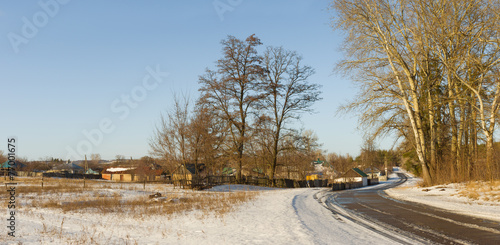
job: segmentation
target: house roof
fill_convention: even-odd
[[[318,157],[318,159],[311,162],[314,164],[324,164],[325,162],[326,161],[321,161]]]
[[[351,169],[350,169],[341,176],[343,177],[367,177],[369,176],[358,168],[353,168]]]
[[[352,170],[359,174],[361,177],[368,177],[368,175],[358,168],[352,168]]]
[[[202,172],[205,168],[205,164],[203,163],[197,164],[191,163],[193,164],[185,164],[187,170],[192,174],[196,174],[196,168],[194,167],[198,167],[197,172]]]
[[[53,169],[62,170],[84,170],[84,168],[74,163],[65,163],[54,167]]]
[[[189,173],[190,174],[196,174],[197,171],[199,173],[203,172],[206,168],[204,163],[200,163],[196,164],[192,163],[188,163],[186,164],[182,164],[175,170],[177,171],[181,170],[180,169],[185,167],[185,168]],[[196,170],[196,167],[198,168],[196,172]]]
[[[0,168],[10,168],[8,167],[20,168],[26,167],[26,165],[18,161],[14,161],[14,162],[13,166],[11,165],[9,165],[9,161],[7,161],[3,163],[0,166]]]
[[[89,168],[86,173],[87,174],[99,174],[99,172],[91,169]]]
[[[222,174],[227,175],[229,175],[235,173],[235,169],[230,167],[224,167],[222,171]]]
[[[111,167],[107,168],[102,171],[102,174],[145,174],[149,175],[153,174],[157,176],[161,175],[163,173],[163,169],[155,169],[151,167],[145,166],[139,166],[137,167]]]
[[[102,172],[102,174],[132,174],[135,169],[135,168],[117,167],[111,167],[104,169]]]

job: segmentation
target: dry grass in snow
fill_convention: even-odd
[[[187,212],[194,210],[202,211],[205,215],[213,214],[221,216],[232,210],[239,204],[249,201],[256,196],[258,192],[202,192],[174,189],[170,185],[160,184],[147,184],[145,190],[141,183],[122,183],[87,180],[83,189],[83,180],[57,179],[44,179],[44,187],[42,188],[39,179],[22,178],[17,191],[19,206],[23,208],[33,208],[56,209],[64,212],[105,213],[124,213],[135,217],[145,215],[168,215]],[[154,193],[160,193],[162,197],[154,198],[148,196]],[[2,192],[0,197],[5,198],[8,193]]]
[[[474,181],[463,184],[456,196],[465,197],[471,200],[478,201],[487,201],[500,202],[500,181]]]
[[[16,197],[16,221],[18,237],[14,238],[2,236],[8,240],[6,244],[142,244],[144,234],[150,234],[152,242],[175,237],[181,238],[186,235],[176,229],[180,223],[212,223],[218,220],[223,223],[226,215],[238,209],[243,204],[254,199],[260,194],[256,191],[222,192],[194,191],[190,190],[174,189],[172,185],[160,184],[146,184],[145,189],[143,183],[123,183],[95,180],[87,180],[83,189],[83,180],[53,179],[44,179],[43,190],[41,186],[41,179],[17,178],[18,183]],[[3,203],[0,207],[0,213],[7,213],[7,203]],[[1,200],[7,200],[7,192],[0,192]],[[149,198],[154,193],[160,193],[161,197]]]

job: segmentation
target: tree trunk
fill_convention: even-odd
[[[430,163],[431,169],[435,170],[438,169],[437,162],[436,141],[436,133],[434,119],[435,121],[435,115],[434,106],[431,95],[432,97],[431,89],[429,89],[428,92],[428,104],[429,122],[430,133]]]
[[[448,96],[449,102],[448,102],[450,122],[449,123],[451,127],[451,131],[450,154],[450,159],[449,160],[451,164],[451,175],[454,176],[458,173],[456,168],[457,164],[457,147],[458,143],[457,134],[458,129],[457,128],[457,123],[455,115],[455,108],[456,110],[454,99],[455,95],[454,91],[455,87],[453,85],[452,75],[448,71]]]
[[[492,165],[494,153],[493,134],[489,134],[487,135],[486,150],[486,166],[487,176],[490,180],[491,179],[493,178]]]
[[[272,186],[274,186],[274,180],[277,164],[278,146],[279,142],[278,138],[275,138],[273,144],[272,161],[270,177],[271,183],[272,181]]]

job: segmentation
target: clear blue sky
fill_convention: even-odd
[[[73,0],[63,4],[54,0],[41,0],[46,6],[39,5],[39,1],[5,1],[0,8],[0,79],[2,95],[0,130],[0,138],[5,140],[0,149],[6,151],[7,137],[14,136],[18,138],[18,155],[34,160],[46,157],[69,158],[76,160],[69,148],[78,153],[78,147],[86,151],[90,144],[92,153],[99,153],[105,159],[113,159],[117,154],[135,158],[147,155],[149,150],[148,141],[161,114],[171,106],[174,93],[188,93],[193,100],[198,97],[198,77],[208,67],[214,67],[214,62],[221,57],[220,41],[230,35],[243,39],[255,33],[265,45],[282,46],[302,54],[305,62],[317,70],[311,81],[323,85],[323,100],[315,105],[316,114],[303,116],[301,125],[316,132],[326,151],[358,155],[363,135],[356,130],[357,119],[350,116],[336,118],[335,113],[338,106],[354,96],[356,92],[348,79],[333,75],[332,69],[341,56],[339,49],[343,39],[340,33],[335,33],[329,25],[331,13],[327,9],[329,0],[301,1],[282,0],[278,1],[233,0],[207,1],[93,1]],[[159,77],[164,82],[157,84],[154,78],[146,79],[149,90],[142,85],[142,79],[150,77],[147,67],[169,73],[168,77]],[[132,105],[122,102],[122,96],[134,94],[138,102]],[[84,131],[92,136],[94,143],[85,136]],[[214,3],[222,3],[218,11]]]

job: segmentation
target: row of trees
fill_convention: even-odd
[[[495,0],[336,0],[332,4],[336,16],[333,20],[334,27],[347,33],[344,49],[347,58],[339,64],[337,70],[347,72],[360,87],[360,94],[353,102],[343,107],[341,111],[354,111],[359,113],[362,125],[370,129],[373,137],[392,132],[403,138],[403,146],[411,146],[421,167],[424,180],[428,184],[444,181],[457,181],[480,178],[490,179],[499,177],[500,167],[495,158],[494,136],[499,118],[500,90],[500,2]]]
[[[310,157],[318,148],[311,133],[297,131],[290,128],[291,123],[300,117],[302,113],[311,111],[311,106],[320,99],[319,85],[309,82],[309,78],[315,72],[312,68],[303,64],[301,56],[282,47],[266,47],[262,54],[257,51],[262,42],[254,34],[243,40],[230,36],[221,41],[223,53],[222,58],[217,61],[215,69],[208,69],[199,79],[201,96],[197,99],[192,111],[189,98],[175,98],[174,109],[163,115],[150,143],[153,155],[162,158],[173,168],[185,162],[204,163],[211,169],[219,170],[231,163],[237,170],[237,180],[241,179],[242,169],[260,168],[267,171],[270,178],[274,178],[278,164],[286,164],[291,158],[308,155],[308,165],[313,158]]]

